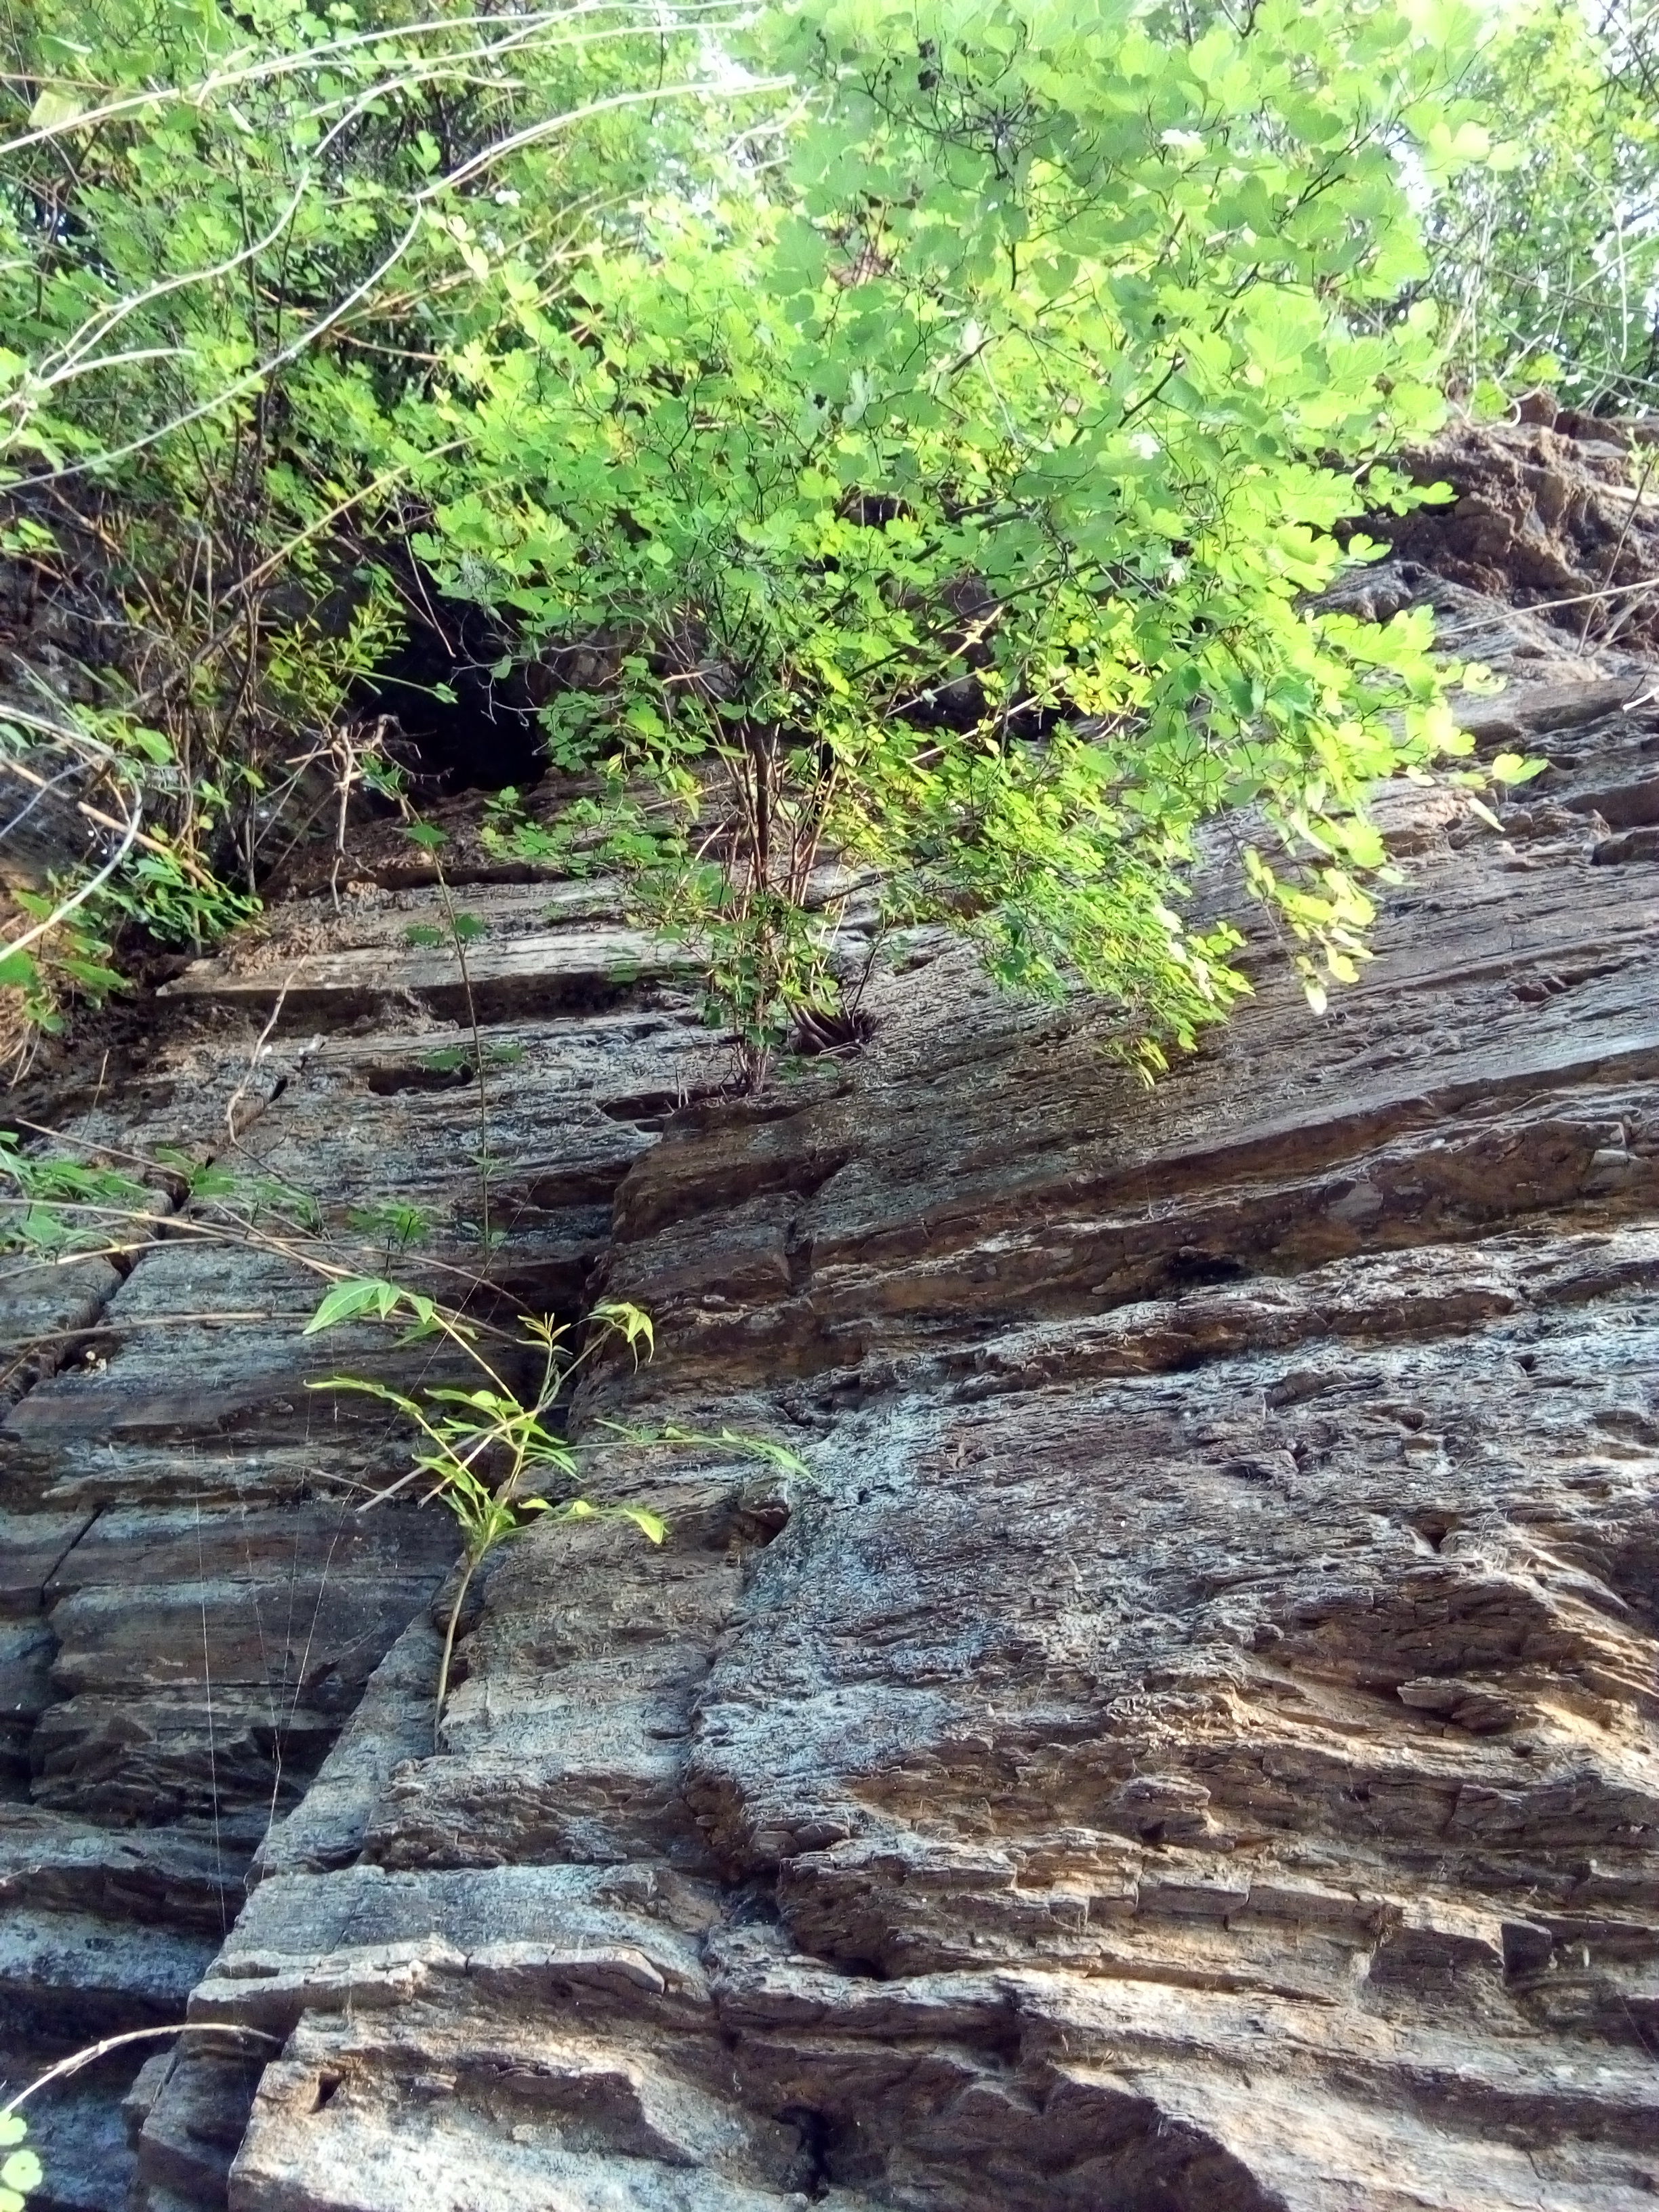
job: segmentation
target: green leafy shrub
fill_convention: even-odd
[[[1451,170],[1485,145],[1447,93],[1473,48],[1472,16],[1278,5],[1192,30],[1155,11],[1034,15],[998,3],[927,13],[804,8],[756,34],[812,88],[783,185],[728,170],[718,201],[659,197],[637,248],[592,254],[556,316],[526,308],[425,405],[431,526],[416,542],[453,594],[477,598],[516,623],[559,678],[545,715],[555,763],[607,787],[566,817],[566,851],[584,838],[631,878],[646,915],[704,948],[714,1013],[736,1026],[751,1082],[801,1014],[834,1007],[833,896],[814,883],[827,857],[881,879],[889,920],[943,919],[969,930],[1006,981],[1049,993],[1079,977],[1122,1007],[1127,1053],[1156,1071],[1245,989],[1229,925],[1189,929],[1180,913],[1201,825],[1228,809],[1261,810],[1249,882],[1288,924],[1310,993],[1355,972],[1383,848],[1364,805],[1373,780],[1463,750],[1441,702],[1425,617],[1369,626],[1305,605],[1342,564],[1334,531],[1372,502],[1414,497],[1382,465],[1389,449],[1441,419],[1431,312],[1365,329],[1426,265],[1407,190],[1407,163]]]
[[[552,307],[586,239],[628,218],[629,199],[696,142],[705,107],[731,108],[743,87],[709,62],[726,10],[719,0],[688,0],[641,15],[620,0],[492,14],[454,0],[366,0],[359,9],[208,0],[0,0],[0,550],[88,620],[45,640],[53,714],[113,714],[155,749],[142,775],[146,842],[77,927],[3,972],[38,1026],[70,995],[109,988],[106,946],[124,917],[171,941],[210,936],[238,911],[214,878],[239,878],[248,893],[331,798],[385,773],[352,688],[396,643],[420,587],[406,550],[410,477],[422,449],[405,446],[398,410],[526,303]],[[58,905],[82,888],[103,854],[70,882],[37,888]]]
[[[27,1060],[31,1035],[61,1031],[67,1008],[77,1000],[96,1006],[125,981],[113,963],[116,937],[131,923],[162,945],[201,946],[253,910],[257,902],[222,883],[201,856],[199,847],[214,825],[204,806],[218,794],[201,790],[184,836],[156,835],[145,823],[179,788],[178,766],[167,739],[118,709],[65,708],[45,716],[16,703],[0,712],[0,794],[21,793],[9,823],[24,824],[43,801],[56,800],[64,817],[58,835],[86,848],[85,859],[39,871],[32,888],[24,868],[9,865],[3,900],[15,913],[0,953],[0,991],[19,994],[24,1029],[14,1040],[0,1039],[0,1058]]]
[[[1501,413],[1516,392],[1546,382],[1571,406],[1601,412],[1653,408],[1659,387],[1659,21],[1626,0],[1585,9],[1574,0],[1534,0],[1495,21],[1468,87],[1498,137],[1492,157],[1435,198],[1429,215],[1431,274],[1420,289],[1443,304],[1446,368],[1457,390],[1482,413]]]
[[[969,932],[1006,982],[1051,994],[1080,980],[1119,1004],[1125,1055],[1152,1073],[1237,1000],[1237,929],[1182,918],[1203,825],[1250,806],[1249,883],[1285,925],[1311,996],[1356,970],[1383,852],[1364,805],[1373,780],[1456,750],[1419,618],[1374,628],[1310,608],[1366,506],[1413,499],[1386,457],[1438,421],[1440,364],[1418,204],[1491,153],[1473,86],[1486,26],[1454,1],[1105,10],[817,0],[743,15],[696,0],[641,18],[619,3],[501,15],[366,0],[356,14],[200,0],[44,0],[6,19],[13,64],[0,86],[0,459],[12,542],[48,566],[90,568],[126,610],[116,703],[158,739],[161,844],[247,881],[305,824],[390,773],[355,690],[437,586],[536,668],[552,759],[589,791],[538,847],[621,868],[646,919],[699,949],[713,1017],[732,1026],[750,1084],[798,1026],[834,1023],[843,989],[833,940],[846,883],[880,881],[886,923],[942,921]],[[175,883],[144,873],[127,878],[143,918],[205,927]]]

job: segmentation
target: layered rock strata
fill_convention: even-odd
[[[805,1069],[762,1103],[722,1101],[689,1008],[585,893],[480,887],[479,995],[495,1042],[522,1047],[492,1106],[503,1277],[527,1306],[627,1296],[656,1316],[656,1360],[605,1370],[578,1414],[775,1436],[810,1469],[785,1477],[722,1447],[599,1462],[595,1489],[648,1497],[672,1524],[660,1553],[621,1526],[532,1530],[484,1575],[433,1747],[436,1629],[453,1537],[412,1510],[386,1525],[341,1507],[398,1459],[385,1430],[319,1422],[294,1287],[228,1254],[211,1280],[167,1243],[100,1296],[96,1358],[36,1380],[3,1431],[28,1707],[13,1724],[20,1794],[0,1832],[20,1871],[11,1981],[44,2051],[108,1962],[99,2022],[166,2014],[264,2037],[258,2063],[203,2039],[157,2056],[128,2094],[138,2202],[263,2212],[740,2212],[810,2202],[862,2212],[1634,2212],[1659,2194],[1659,1769],[1655,1768],[1659,1540],[1659,714],[1646,669],[1443,589],[1451,640],[1508,665],[1510,690],[1465,710],[1483,745],[1541,750],[1553,763],[1492,832],[1455,793],[1402,791],[1386,801],[1404,872],[1363,981],[1316,1021],[1269,946],[1238,1021],[1151,1097],[1112,1069],[1097,1010],[999,999],[958,948],[919,936],[874,988],[869,1052]],[[343,925],[323,901],[173,988],[173,1104],[204,1146],[279,1000],[247,1148],[341,1209],[390,1184],[452,1211],[458,1255],[477,1204],[473,1103],[425,1073],[459,1011],[453,969],[402,938],[434,896],[359,866]],[[118,2208],[130,2183],[116,2152],[64,2203]],[[106,2094],[62,2140],[113,2141]],[[272,1638],[265,1593],[307,1624]]]
[[[321,1286],[284,1255],[162,1232],[137,1257],[6,1269],[0,1296],[9,1410],[0,1438],[0,2072],[12,2085],[90,2039],[175,2022],[242,1907],[259,1847],[296,1805],[313,1833],[325,1823],[329,1790],[313,1778],[349,1716],[360,1731],[387,1685],[380,1662],[434,1601],[457,1556],[456,1527],[440,1505],[362,1504],[408,1464],[397,1420],[383,1406],[311,1387],[339,1367],[396,1382],[442,1380],[430,1352],[301,1337]],[[195,973],[156,1004],[153,1045],[137,1075],[87,1101],[64,1133],[152,1180],[165,1206],[183,1201],[178,1155],[310,1195],[347,1252],[364,1253],[363,1211],[418,1206],[436,1228],[408,1267],[476,1269],[481,1246],[480,1124],[469,1028],[454,1021],[457,964],[408,939],[442,923],[442,898],[429,881],[384,890],[366,877],[342,902],[295,901],[204,984]],[[485,1058],[494,1274],[507,1309],[574,1313],[609,1231],[611,1194],[662,1115],[697,1079],[708,1046],[678,1001],[666,1006],[648,947],[604,916],[604,901],[486,885],[471,896],[490,933],[472,963],[480,998],[502,1019]],[[38,2107],[36,2131],[49,2176],[45,2207],[117,2212],[139,2178],[154,2203],[221,2203],[264,2046],[227,2036],[134,2073],[163,2043],[137,2044]],[[136,2131],[162,2078],[172,2097],[140,2149]],[[431,1664],[408,1694],[430,1742]]]

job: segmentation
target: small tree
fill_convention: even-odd
[[[433,518],[421,546],[450,588],[510,615],[552,673],[547,720],[555,761],[603,778],[606,795],[566,817],[567,830],[600,823],[658,924],[705,942],[714,1011],[736,1027],[751,1084],[799,1015],[834,1010],[833,909],[812,889],[825,854],[879,874],[890,919],[947,918],[975,936],[1000,977],[1049,993],[1077,976],[1122,1007],[1126,1051],[1152,1072],[1245,990],[1230,925],[1190,929],[1179,912],[1200,826],[1224,810],[1257,805],[1266,830],[1245,856],[1252,888],[1287,921],[1310,995],[1356,971],[1382,846],[1364,809],[1371,781],[1459,749],[1429,662],[1426,618],[1370,626],[1306,606],[1341,564],[1335,526],[1407,493],[1381,460],[1440,419],[1431,313],[1423,307],[1380,331],[1359,327],[1425,267],[1403,176],[1407,161],[1443,173],[1486,144],[1446,94],[1473,46],[1463,13],[1273,4],[1200,24],[1159,9],[1030,13],[995,1],[915,14],[809,7],[772,33],[811,94],[783,179],[728,167],[720,193],[650,205],[636,249],[592,254],[557,316],[525,308],[515,340],[457,356],[421,442],[452,453],[422,479]]]

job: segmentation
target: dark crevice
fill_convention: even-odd
[[[827,2196],[831,2185],[830,2158],[835,2130],[829,2118],[814,2109],[790,2105],[777,2114],[780,2122],[797,2131],[798,2148],[784,2179],[786,2186],[805,2194],[812,2201],[820,2201]]]
[[[646,1130],[657,1131],[665,1127],[672,1116],[695,1103],[725,1095],[718,1089],[705,1086],[675,1091],[647,1091],[597,1102],[600,1112],[611,1120],[628,1123]]]
[[[1217,1252],[1188,1243],[1182,1246],[1164,1262],[1162,1272],[1164,1285],[1176,1291],[1242,1280],[1251,1272],[1244,1261],[1236,1255]]]
[[[539,781],[546,764],[538,709],[550,693],[535,663],[526,663],[517,641],[485,610],[433,593],[417,576],[406,600],[414,616],[404,642],[356,686],[352,704],[364,716],[385,716],[396,726],[391,750],[427,797],[476,789],[528,788]]]

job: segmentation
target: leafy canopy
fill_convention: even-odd
[[[1628,0],[1586,8],[1577,0],[1534,0],[1498,16],[1468,82],[1468,91],[1500,133],[1491,159],[1431,204],[1428,228],[1432,273],[1423,291],[1443,305],[1443,345],[1453,386],[1484,413],[1503,413],[1513,391],[1548,382],[1572,405],[1601,412],[1651,408],[1659,392],[1659,18]]]
[[[1219,1016],[1241,989],[1231,927],[1188,928],[1178,911],[1200,826],[1224,809],[1258,804],[1279,850],[1250,854],[1251,881],[1306,944],[1306,979],[1352,975],[1382,847],[1363,808],[1370,781],[1455,747],[1417,617],[1376,629],[1304,605],[1340,565],[1336,526],[1402,490],[1376,464],[1440,419],[1431,311],[1362,329],[1424,266],[1404,164],[1451,167],[1486,146],[1448,94],[1477,32],[1459,10],[1265,5],[1242,30],[1218,16],[1198,34],[1136,8],[1018,9],[992,3],[915,13],[870,6],[810,8],[764,27],[757,62],[787,64],[813,92],[782,185],[732,166],[699,204],[662,195],[644,210],[637,241],[593,246],[558,316],[524,310],[511,337],[460,355],[447,387],[417,404],[431,522],[415,543],[450,592],[485,600],[548,656],[586,668],[548,708],[556,761],[607,778],[612,854],[634,868],[659,919],[709,943],[715,1010],[738,1024],[757,1065],[797,1018],[835,1000],[813,873],[826,854],[881,874],[890,917],[950,916],[977,935],[1002,978],[1047,991],[1074,975],[1118,999],[1145,1065]]]
[[[213,893],[212,877],[234,869],[251,896],[319,809],[319,785],[360,786],[380,765],[353,687],[396,643],[419,586],[404,553],[409,466],[398,410],[457,349],[490,340],[513,302],[556,301],[573,252],[674,162],[692,162],[709,111],[742,121],[741,83],[714,44],[732,12],[721,0],[577,0],[497,11],[460,0],[310,6],[279,0],[0,0],[0,550],[62,608],[93,610],[91,626],[52,628],[19,718],[0,722],[0,790],[28,747],[46,746],[35,770],[139,833],[96,902],[43,931],[0,976],[49,1024],[52,995],[108,988],[108,939],[134,918],[168,942],[210,937],[245,909]],[[35,884],[47,920],[76,883]]]
[[[258,845],[317,763],[356,775],[351,687],[429,590],[488,610],[508,662],[534,661],[553,759],[589,784],[539,850],[596,849],[629,877],[645,913],[702,948],[713,1014],[736,1028],[751,1081],[800,1021],[833,1021],[842,991],[833,929],[848,882],[875,879],[890,922],[943,917],[969,932],[1007,982],[1054,992],[1079,976],[1121,1006],[1126,1049],[1154,1070],[1238,996],[1235,929],[1182,921],[1185,881],[1206,821],[1254,805],[1249,879],[1296,937],[1310,994],[1355,971],[1382,848],[1363,809],[1370,781],[1455,748],[1418,618],[1373,629],[1306,605],[1341,565],[1337,532],[1371,502],[1407,498],[1385,456],[1439,419],[1432,309],[1394,310],[1429,275],[1412,194],[1484,157],[1490,141],[1459,91],[1482,33],[1457,0],[1268,1],[1243,15],[1128,0],[969,0],[915,9],[816,0],[743,19],[699,2],[636,14],[620,0],[494,14],[369,0],[316,14],[283,0],[46,0],[10,23],[24,114],[2,149],[0,453],[18,471],[18,526],[97,486],[163,667],[143,696],[170,749],[160,781],[258,875]]]

